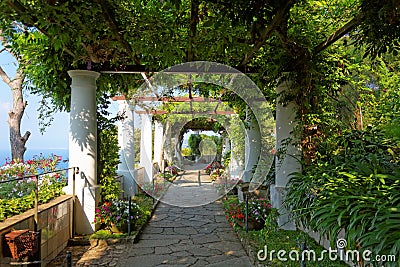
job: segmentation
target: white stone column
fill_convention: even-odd
[[[296,140],[293,135],[293,131],[296,125],[296,119],[297,105],[293,101],[284,106],[281,104],[280,95],[286,90],[290,90],[291,83],[288,81],[284,81],[277,87],[276,91],[278,95],[276,113],[276,150],[278,151],[282,147],[283,141],[286,145],[285,149],[286,153],[276,158],[275,169],[276,167],[275,180],[275,184],[271,186],[271,198],[272,206],[280,211],[281,215],[278,219],[278,224],[282,229],[291,230],[295,230],[295,224],[290,217],[290,210],[283,209],[282,205],[286,195],[287,190],[286,186],[290,179],[290,174],[301,171],[301,165],[300,161],[301,153],[300,148],[292,144]],[[292,139],[289,143],[287,141],[288,137]]]
[[[239,160],[240,155],[237,155],[235,152],[235,147],[234,143],[231,139],[230,145],[231,151],[231,156],[229,168],[230,176],[231,179],[241,179],[243,175],[243,168],[240,159]]]
[[[145,173],[144,178],[145,182],[151,182],[153,178],[153,174],[152,153],[153,146],[152,143],[152,116],[149,114],[141,114],[141,134],[140,157],[140,165],[145,168]]]
[[[164,133],[164,137],[163,152],[164,158],[166,162],[171,163],[173,159],[172,141],[171,126],[170,122],[168,120],[165,125]]]
[[[158,165],[162,171],[163,150],[164,136],[164,130],[163,125],[161,122],[157,121],[155,121],[154,140],[154,162],[158,163]]]
[[[230,142],[231,142],[229,138],[228,137],[227,133],[226,133],[222,135],[222,142],[223,144],[222,149],[222,153],[221,151],[222,155],[221,159],[222,161],[224,160],[226,155],[231,148],[230,147]]]
[[[253,171],[254,171],[259,159],[261,146],[261,134],[259,126],[256,119],[249,118],[248,123],[248,128],[246,128],[245,149],[245,169],[243,175],[242,181],[249,182],[253,176]]]
[[[76,178],[75,185],[75,191],[77,198],[75,220],[76,233],[81,234],[87,234],[91,233],[95,230],[95,226],[92,222],[94,221],[95,209],[98,203],[100,195],[100,188],[97,184],[97,127],[96,112],[97,108],[96,103],[96,80],[100,74],[96,72],[84,70],[72,70],[67,72],[72,79],[71,90],[70,132],[69,133],[69,167],[79,167],[80,173]],[[70,171],[67,191],[72,194],[72,173]]]
[[[120,149],[119,152],[119,158],[120,164],[118,165],[118,169],[117,173],[123,176],[123,185],[122,189],[124,192],[124,196],[132,196],[136,194],[138,189],[137,184],[134,179],[135,161],[134,133],[134,107],[130,101],[122,100],[117,100],[119,112],[120,114],[124,114],[124,119],[118,123],[118,144]]]

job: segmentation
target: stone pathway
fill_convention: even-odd
[[[195,207],[214,202],[222,196],[216,189],[208,175],[201,171],[199,176],[198,170],[186,170],[183,174],[179,176],[170,186],[165,194],[162,199],[163,202],[169,204],[173,206],[186,207]],[[200,177],[200,183],[198,182]]]
[[[225,214],[220,200],[215,200],[220,198],[208,175],[201,174],[201,186],[198,182],[198,170],[186,170],[183,175],[172,184],[157,207],[151,219],[138,238],[121,240],[114,244],[101,240],[93,240],[89,249],[79,260],[79,254],[73,253],[74,266],[84,267],[111,266],[125,267],[180,266],[237,266],[244,267],[252,265],[236,234],[225,218]],[[65,251],[51,266],[58,266],[65,258]],[[132,243],[133,240],[139,241]]]
[[[151,220],[144,230],[140,237],[138,242],[129,247],[126,252],[122,254],[117,266],[138,266],[142,267],[159,266],[238,266],[243,267],[252,265],[247,255],[235,233],[226,220],[222,206],[218,203],[213,203],[203,206],[187,208],[172,206],[162,203],[159,204]]]

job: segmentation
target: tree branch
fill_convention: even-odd
[[[83,48],[84,48],[88,55],[91,62],[97,63],[101,62],[100,61],[98,57],[90,45],[88,46],[87,46],[82,42],[80,43]]]
[[[24,136],[21,137],[21,140],[23,143],[25,145],[31,134],[31,132],[30,131],[26,131],[24,135]]]
[[[199,4],[198,0],[192,0],[191,3],[190,19],[189,24],[189,32],[187,56],[187,61],[193,61],[195,58],[194,48],[193,48],[195,40],[197,33],[197,26],[199,18]]]
[[[280,8],[277,11],[272,21],[268,26],[263,33],[261,37],[261,40],[255,43],[254,47],[252,49],[249,53],[245,55],[243,59],[239,65],[241,67],[245,66],[251,59],[259,50],[265,43],[267,39],[271,34],[279,25],[285,21],[284,19],[288,17],[285,15],[289,12],[290,8],[294,5],[295,1],[296,0],[289,0]]]
[[[12,55],[13,57],[17,59],[18,58],[16,54],[12,52],[10,48],[8,48],[6,47],[10,45],[9,44],[5,37],[3,36],[3,32],[1,28],[0,31],[0,41],[3,47],[4,47],[1,51],[0,53],[4,51],[6,51]]]
[[[0,76],[5,83],[10,86],[11,82],[11,80],[5,72],[1,66],[0,67]]]
[[[24,80],[26,76],[26,75],[21,69],[18,69],[15,75],[13,80],[20,80],[21,82],[22,84]]]
[[[115,38],[120,42],[127,52],[131,55],[133,55],[134,62],[139,65],[140,61],[138,57],[134,54],[134,52],[129,44],[123,37],[120,33],[121,31],[114,17],[115,17],[113,11],[109,9],[109,5],[107,1],[105,0],[96,0],[96,1],[101,7],[103,12],[102,13],[104,18],[106,22],[110,28]]]
[[[26,23],[31,25],[35,27],[38,31],[50,38],[50,34],[45,30],[39,26],[36,23],[39,19],[23,6],[18,0],[13,0],[15,1],[7,1],[6,4],[19,15],[25,14],[29,14],[29,18],[30,18]],[[75,57],[74,53],[68,48],[64,46],[63,50],[68,54],[73,57]]]
[[[364,14],[359,13],[359,14],[347,23],[341,28],[336,31],[324,41],[315,47],[312,54],[315,55],[321,52],[328,47],[334,43],[339,39],[359,25],[362,21],[364,16],[362,15]]]

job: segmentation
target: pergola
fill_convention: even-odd
[[[94,71],[82,70],[74,70],[68,72],[72,79],[71,90],[70,139],[70,165],[80,167],[83,178],[77,185],[83,193],[79,197],[86,218],[90,218],[97,204],[99,193],[99,188],[96,182],[96,109],[95,102],[96,80],[100,74]],[[119,141],[121,160],[118,173],[127,177],[124,191],[134,193],[136,187],[131,169],[134,164],[133,141],[134,116],[133,115],[134,109],[131,101],[123,96],[117,96],[112,99],[119,102],[120,111],[125,111],[126,119],[119,126]],[[142,139],[140,148],[141,152],[140,164],[145,167],[147,179],[152,179],[153,173],[153,162],[158,162],[161,166],[162,153],[160,149],[164,130],[161,123],[155,122],[154,157],[151,156],[153,144],[152,135],[152,115],[165,113],[165,111],[157,110],[153,111],[139,111],[142,119],[141,132]],[[281,208],[284,200],[286,186],[290,173],[297,171],[301,168],[296,158],[299,154],[298,148],[290,145],[286,147],[287,151],[285,158],[281,159],[279,166],[277,164],[275,184],[271,186],[271,201],[274,207]],[[251,120],[246,131],[246,160],[244,170],[244,179],[251,180],[252,169],[257,165],[259,158],[266,155],[260,155],[260,144],[261,140],[260,129],[257,121]],[[295,125],[295,104],[292,102],[284,106],[279,103],[276,109],[276,148],[281,147],[282,141],[290,137]],[[199,97],[179,97],[175,99],[159,98],[152,96],[145,96],[131,100],[149,102],[155,101],[164,102],[172,101],[181,102],[219,102],[216,100]],[[294,224],[290,224],[287,214],[280,217],[280,225],[287,229],[294,229]],[[87,220],[86,226],[82,221],[77,227],[77,231],[84,232],[90,232],[93,226]],[[221,115],[233,115],[233,111],[210,111],[204,115],[216,114]],[[287,82],[283,82],[277,89],[277,93],[287,90],[291,85]]]
[[[115,96],[111,98],[119,103],[119,111],[127,115],[127,119],[124,123],[120,123],[119,131],[120,140],[119,145],[121,148],[121,155],[132,149],[133,144],[132,139],[132,129],[128,129],[134,125],[132,111],[141,116],[142,121],[141,130],[140,165],[145,168],[146,180],[151,181],[153,174],[153,163],[156,163],[163,168],[164,164],[163,159],[163,152],[165,137],[165,132],[164,125],[156,120],[154,122],[155,135],[153,141],[151,132],[153,127],[152,116],[157,115],[196,115],[208,117],[208,125],[198,125],[192,120],[188,121],[184,126],[185,129],[207,130],[212,130],[211,124],[217,121],[211,116],[220,115],[233,115],[236,113],[231,110],[218,110],[218,104],[215,106],[214,110],[202,111],[193,110],[181,111],[151,110],[135,110],[134,104],[143,102],[176,103],[220,103],[216,99],[200,97],[186,97],[182,96],[176,97],[156,97],[152,96],[144,97],[137,97],[130,99],[125,96]],[[130,177],[130,181],[135,180],[128,166],[134,166],[133,158],[129,157],[120,157],[121,164],[119,170],[122,175]],[[124,188],[124,192],[131,194],[135,194],[135,185],[130,184],[129,187]],[[154,154],[153,158],[146,156],[152,154],[151,147],[154,147]]]
[[[253,60],[256,55],[264,56],[263,48],[267,40],[275,31],[284,30],[279,25],[287,23],[289,10],[295,5],[296,1],[278,1],[267,9],[259,9],[255,15],[265,19],[266,14],[271,18],[256,34],[249,31],[258,29],[254,25],[241,28],[237,32],[228,30],[232,28],[231,22],[225,18],[221,20],[216,16],[205,16],[200,24],[201,12],[198,1],[190,1],[188,7],[188,22],[185,29],[178,31],[180,21],[176,19],[180,13],[180,7],[168,6],[168,1],[151,1],[156,8],[151,10],[148,5],[142,5],[141,1],[124,2],[101,0],[80,2],[72,4],[68,1],[36,1],[31,5],[26,0],[5,1],[0,4],[9,20],[18,20],[35,29],[48,39],[48,46],[53,53],[63,59],[56,79],[64,79],[71,82],[69,162],[71,166],[80,166],[81,178],[76,181],[78,199],[82,209],[78,210],[77,216],[83,219],[78,222],[76,230],[79,234],[93,232],[95,226],[91,223],[99,200],[100,189],[97,183],[96,162],[97,158],[96,109],[96,82],[99,76],[135,73],[149,73],[161,71],[166,67],[199,59],[232,65],[244,73],[255,73],[263,64]],[[285,157],[279,160],[283,167],[276,168],[275,184],[271,188],[271,200],[274,207],[280,208],[284,199],[286,185],[289,179],[289,174],[300,169],[300,165],[295,158],[299,153],[298,148],[289,146]],[[295,102],[283,106],[277,100],[276,117],[276,150],[280,149],[282,141],[290,137],[295,125]],[[259,127],[254,121],[250,121],[247,133],[248,163],[245,170],[249,173],[259,157],[257,146],[260,140]],[[317,54],[351,30],[361,18],[357,16],[347,25],[345,19],[339,21],[344,30],[327,34],[322,42],[313,49],[313,53]],[[293,63],[287,70],[292,71],[309,56],[301,46],[282,35],[284,46],[292,52],[300,51],[301,57],[291,56]],[[118,100],[128,116],[121,127],[125,130],[120,133],[122,147],[126,147],[131,141],[123,138],[124,134],[134,129],[132,124],[133,110],[125,100]],[[151,136],[151,122],[149,114],[141,114],[145,119],[142,124],[143,136]],[[276,89],[279,94],[290,89],[290,81],[285,80]],[[287,224],[288,220],[287,216],[281,216],[278,224],[285,228],[294,228],[293,224]],[[209,22],[222,26],[214,31],[207,29]],[[223,39],[223,45],[213,41]],[[167,13],[176,11],[176,17]],[[125,151],[124,155],[134,156]],[[156,130],[161,132],[160,127],[156,126]],[[151,154],[151,150],[143,154]],[[151,16],[150,12],[157,13]]]

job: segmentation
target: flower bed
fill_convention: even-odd
[[[213,161],[213,162],[206,166],[205,171],[206,173],[210,175],[213,171],[218,169],[222,169],[224,167],[221,165],[222,164],[216,161]]]
[[[119,232],[115,229],[125,229],[125,225],[127,224],[130,218],[132,225],[132,230],[136,229],[136,222],[143,216],[142,211],[137,203],[132,202],[130,208],[130,213],[129,210],[129,202],[126,200],[114,200],[116,201],[105,202],[100,206],[96,210],[95,218],[94,223],[99,223],[103,225],[103,228],[110,230],[113,232]]]
[[[178,173],[178,168],[176,166],[172,165],[171,166],[167,166],[165,169],[165,171],[171,174],[172,175],[177,175]]]
[[[106,202],[97,208],[96,211],[94,223],[98,223],[101,224],[100,230],[93,234],[91,238],[98,239],[117,238],[126,236],[127,230],[124,226],[127,224],[129,215],[132,221],[131,230],[134,232],[141,228],[147,221],[151,215],[153,208],[153,199],[143,194],[141,195],[137,195],[132,198],[131,207],[131,214],[129,214],[128,208],[129,202],[126,200],[117,200],[110,202]]]
[[[248,219],[249,225],[253,225],[255,229],[261,229],[264,227],[265,223],[276,219],[277,215],[277,210],[272,207],[268,199],[262,198],[252,198],[248,200]],[[245,218],[246,202],[239,202],[238,197],[230,197],[224,202],[224,206],[226,213],[226,218],[232,226],[238,226],[245,227]]]
[[[33,207],[34,203],[34,192],[36,180],[35,175],[39,175],[38,185],[39,199],[38,197],[39,204],[46,203],[58,196],[63,194],[62,190],[65,185],[65,174],[62,172],[55,172],[57,165],[62,158],[55,155],[45,158],[41,155],[25,162],[19,161],[6,162],[4,166],[0,167],[0,181],[9,181],[4,183],[0,183],[0,222],[11,216],[19,214]]]
[[[318,257],[325,254],[324,248],[318,244],[310,237],[305,233],[299,230],[293,231],[280,230],[277,225],[276,221],[278,213],[275,209],[271,208],[268,200],[264,199],[249,199],[249,221],[264,221],[263,227],[255,229],[250,229],[247,233],[244,228],[245,208],[245,202],[240,202],[236,196],[228,196],[228,199],[222,199],[227,219],[237,234],[249,256],[254,266],[283,266],[296,267],[301,265],[301,260],[291,259],[286,255],[287,261],[281,260],[276,256],[278,251],[292,252],[292,255],[302,255],[302,250],[304,247],[309,250],[313,250]],[[315,266],[334,267],[343,267],[349,266],[340,261],[340,257],[337,257],[337,260],[331,261],[327,256],[319,261],[307,261],[307,266]]]

